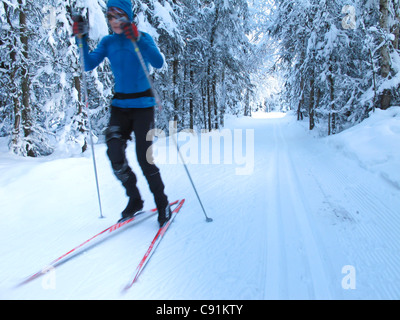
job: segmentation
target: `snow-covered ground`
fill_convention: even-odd
[[[386,111],[379,110],[363,123],[334,137],[316,138],[290,114],[255,114],[253,118],[227,118],[226,131],[194,136],[182,134],[187,140],[180,140],[191,173],[208,214],[215,222],[207,223],[182,165],[170,158],[167,140],[159,138],[156,151],[170,200],[186,198],[186,202],[138,281],[124,296],[120,291],[128,282],[157,229],[156,218],[146,219],[78,254],[52,271],[51,278],[45,275],[23,286],[14,287],[21,281],[51,261],[115,222],[126,203],[124,191],[112,173],[104,144],[95,145],[104,218],[100,220],[90,152],[78,157],[68,158],[57,156],[39,159],[25,159],[10,155],[2,139],[0,145],[0,299],[400,299],[400,293],[400,173],[400,106]],[[199,148],[210,137],[221,137],[220,159],[214,154],[201,158],[212,146]],[[143,176],[138,173],[139,183],[147,209],[155,206]],[[134,153],[134,146],[132,142],[128,148],[131,166],[139,173]],[[191,155],[198,147],[198,162]]]

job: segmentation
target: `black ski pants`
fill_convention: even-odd
[[[137,179],[129,165],[126,156],[127,141],[131,139],[132,132],[134,133],[136,146],[136,153],[138,162],[154,196],[157,208],[164,208],[168,203],[167,197],[164,193],[164,185],[158,168],[154,163],[152,153],[152,137],[148,135],[149,131],[154,128],[154,108],[131,108],[127,109],[111,107],[111,115],[108,128],[106,132],[107,154],[111,162],[112,168],[116,176],[122,183],[126,190],[128,196],[135,199],[141,200],[140,192],[137,187]]]

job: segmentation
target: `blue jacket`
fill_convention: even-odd
[[[144,92],[150,89],[150,85],[143,70],[132,43],[123,33],[121,34],[114,34],[106,36],[101,40],[96,49],[90,52],[85,37],[83,43],[85,70],[88,71],[93,70],[107,57],[110,61],[115,80],[114,92],[118,93],[127,94],[132,94]],[[164,65],[164,60],[154,41],[150,35],[142,31],[140,38],[137,43],[147,66],[151,65],[156,68],[160,68]],[[112,106],[123,108],[143,108],[155,106],[156,102],[154,97],[146,96],[132,99],[128,98],[120,99],[114,98],[112,102]]]

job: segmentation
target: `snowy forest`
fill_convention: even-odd
[[[335,134],[362,121],[376,108],[384,109],[400,104],[400,65],[399,46],[400,12],[399,0],[205,0],[133,0],[138,28],[151,34],[167,61],[161,70],[150,70],[164,108],[156,114],[156,126],[161,129],[168,128],[168,121],[175,120],[180,129],[211,130],[224,128],[224,115],[229,114],[249,116],[255,110],[296,110],[299,120],[308,120],[310,130],[317,128],[326,135]],[[87,73],[89,96],[89,112],[85,107],[82,95],[82,76],[77,45],[72,34],[71,9],[82,11],[89,21],[90,47],[94,48],[101,38],[110,32],[105,16],[106,0],[2,0],[0,6],[0,137],[9,137],[9,149],[15,154],[32,157],[45,156],[57,151],[72,154],[84,152],[87,148],[88,112],[96,139],[101,139],[107,124],[113,88],[113,77],[107,60],[93,71]]]

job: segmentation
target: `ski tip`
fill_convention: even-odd
[[[121,294],[125,295],[127,293],[129,288],[131,287],[128,286],[126,286],[122,289]]]
[[[131,287],[132,287],[133,283],[134,282],[130,283],[123,288],[121,292],[122,294],[126,294]]]
[[[15,289],[19,288],[27,284],[41,275],[41,273],[37,273],[33,275],[26,278],[20,282],[15,285],[14,286]]]

